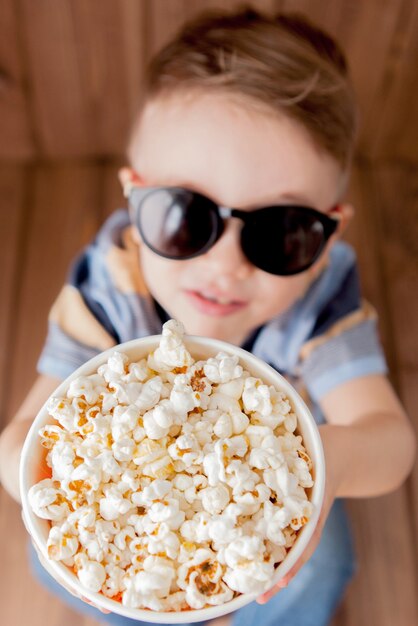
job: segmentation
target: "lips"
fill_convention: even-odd
[[[196,310],[207,315],[214,316],[224,316],[229,315],[241,310],[247,306],[247,302],[238,300],[234,300],[226,295],[213,292],[206,291],[186,290],[185,293],[189,301]]]

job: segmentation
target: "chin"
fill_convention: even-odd
[[[185,316],[182,320],[182,317],[176,318],[182,321],[188,334],[202,336],[220,340],[239,345],[246,335],[246,329],[236,320],[228,322],[225,318],[219,319],[207,316],[199,316],[199,319],[189,319]]]

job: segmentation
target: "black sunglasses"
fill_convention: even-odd
[[[137,227],[144,242],[150,249],[162,257],[178,260],[188,259],[204,254],[218,241],[224,230],[225,219],[234,218],[242,220],[241,245],[244,254],[253,265],[266,272],[276,275],[288,276],[305,271],[317,260],[331,235],[336,231],[338,221],[312,208],[295,205],[270,206],[247,211],[219,206],[213,201],[202,194],[180,187],[148,187],[132,186],[128,192],[133,224]]]

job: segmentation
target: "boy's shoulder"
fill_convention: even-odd
[[[49,321],[70,338],[80,343],[103,350],[115,344],[148,334],[159,332],[159,326],[153,322],[152,300],[140,270],[138,251],[138,247],[133,238],[128,211],[120,209],[111,214],[99,230],[93,240],[75,259],[71,265],[64,285],[50,312]]]
[[[344,242],[337,242],[331,250],[328,265],[303,296],[284,314],[266,324],[259,334],[253,347],[254,353],[294,380],[303,379],[310,396],[317,400],[333,388],[354,377],[377,373],[386,373],[387,369],[377,330],[377,316],[373,307],[362,298],[356,256],[352,247]]]
[[[146,296],[148,292],[141,274],[137,257],[137,246],[134,241],[128,213],[125,209],[119,209],[110,215],[97,233],[93,241],[77,256],[70,269],[67,279],[68,284],[81,289],[87,285],[93,287],[97,284],[103,288],[114,289],[126,294],[136,293]]]

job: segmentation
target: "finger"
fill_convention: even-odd
[[[288,582],[295,577],[295,576],[306,562],[310,559],[314,552],[319,542],[320,536],[315,536],[313,541],[311,540],[307,547],[301,556],[292,567],[287,574]]]
[[[255,601],[259,604],[264,604],[267,602],[282,589],[286,587],[288,583],[287,575],[279,581],[269,590],[263,594],[259,596]]]
[[[288,585],[301,568],[310,558],[318,545],[321,535],[322,524],[319,521],[312,536],[306,548],[303,553],[285,576],[281,579],[268,591],[257,598],[257,603],[262,604],[267,602],[280,590]]]
[[[87,598],[83,596],[80,596],[80,599],[84,602],[97,609],[101,612],[105,614],[109,614],[112,612],[110,611],[105,609],[95,604]]]
[[[321,539],[322,535],[323,528],[325,523],[326,516],[321,512],[316,525],[313,533],[305,549],[299,558],[287,574],[289,580],[295,576],[300,569],[311,557],[315,551]]]

